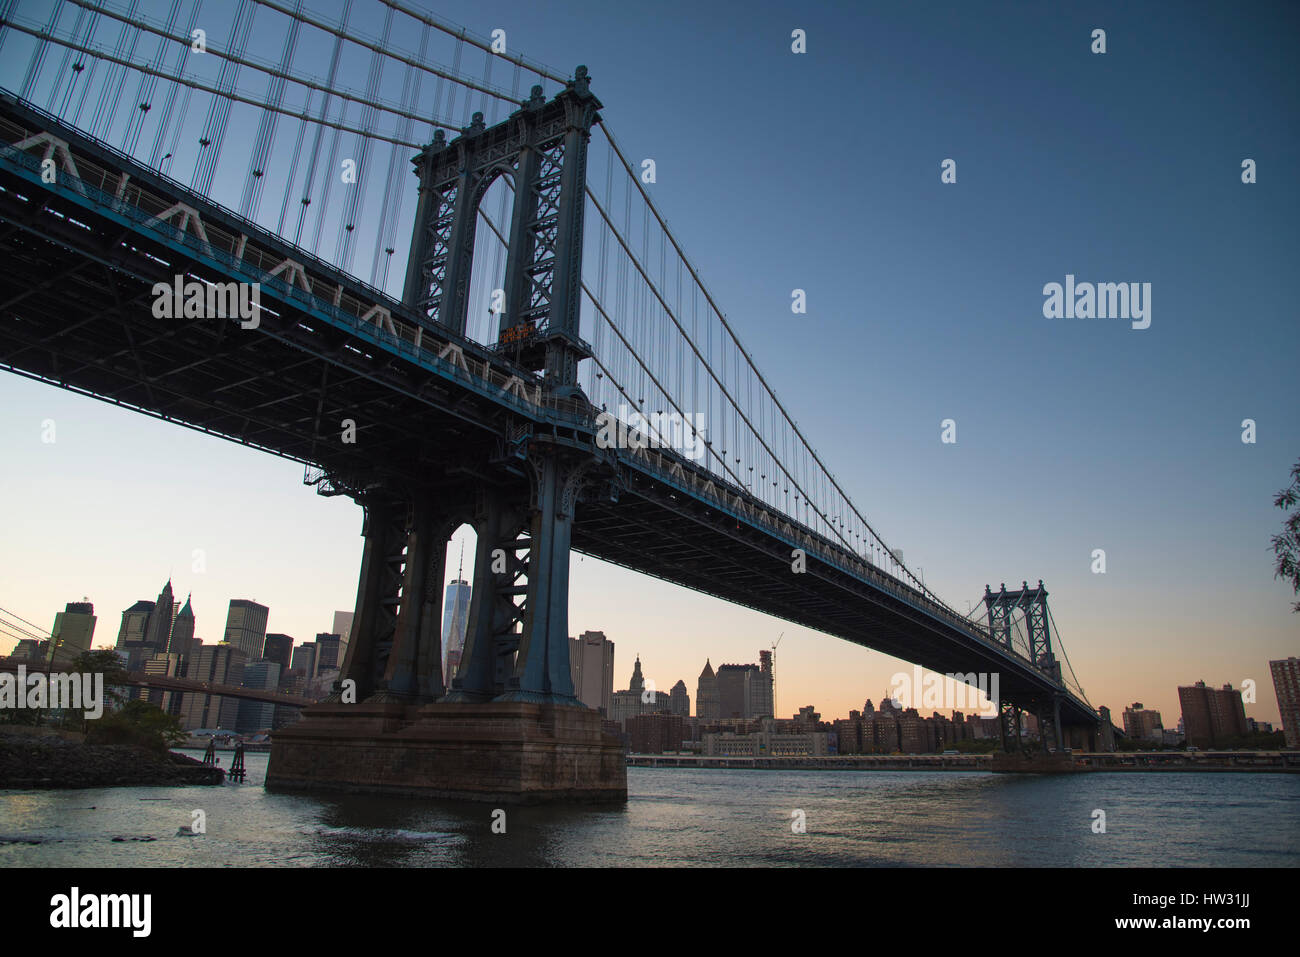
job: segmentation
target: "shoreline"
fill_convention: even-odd
[[[994,756],[990,754],[968,755],[849,755],[758,757],[661,754],[627,754],[627,767],[765,770],[900,771],[950,771],[994,773]],[[1074,752],[1072,765],[1036,768],[1033,761],[1026,762],[1023,768],[999,773],[1179,772],[1244,773],[1300,773],[1300,752],[1200,752],[1189,755],[1183,752],[1156,753],[1126,752],[1094,753]]]
[[[204,765],[192,757],[170,751],[158,753],[124,745],[92,745],[60,735],[7,734],[0,730],[0,790],[54,790],[132,787],[213,786],[225,783],[225,773],[222,769]]]

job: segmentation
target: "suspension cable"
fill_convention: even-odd
[[[278,113],[357,135],[363,135],[363,131],[347,125],[322,118],[313,118],[306,114],[281,107],[276,107],[259,100],[233,92],[226,93],[209,85],[168,74],[152,68],[115,57],[103,51],[77,44],[69,40],[51,36],[45,37],[38,31],[13,21],[8,21],[7,26],[34,37],[47,39],[51,42],[106,61],[119,64],[140,72],[150,74],[216,96],[220,96],[265,110],[272,110]],[[425,145],[374,132],[369,135],[373,138],[399,146],[419,150]]]
[[[411,59],[403,54],[386,49],[355,33],[345,33],[325,22],[294,10],[272,0],[253,0],[259,4],[362,47],[400,61],[453,82],[501,100],[513,102],[512,98],[503,90],[486,87],[472,80]],[[473,42],[467,38],[465,42]]]

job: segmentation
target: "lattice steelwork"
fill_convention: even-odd
[[[591,354],[578,335],[586,147],[592,123],[599,119],[600,102],[591,94],[587,69],[579,66],[563,91],[548,102],[539,84],[506,121],[486,128],[481,112],[450,144],[440,130],[414,161],[422,189],[413,233],[412,252],[404,299],[436,324],[458,335],[465,335],[479,206],[498,175],[509,179],[516,197],[509,234],[503,305],[498,328],[498,345],[526,368],[546,372],[554,390],[573,387],[577,380],[577,363]]]
[[[564,143],[562,138],[558,138],[537,148],[536,173],[528,190],[530,208],[521,235],[515,238],[515,243],[522,239],[526,246],[520,258],[525,262],[524,269],[526,289],[521,299],[523,308],[517,317],[503,312],[500,327],[502,333],[513,326],[524,325],[540,331],[548,320],[551,301],[551,290],[554,274],[557,230],[559,218],[561,175],[564,158]]]
[[[1008,650],[1014,650],[1012,638],[1012,614],[1017,604],[1006,591],[1006,587],[1003,582],[999,593],[993,594],[987,584],[984,599],[986,605],[990,633],[994,641],[1005,645]]]
[[[1030,589],[1026,580],[1019,595],[1019,604],[1024,610],[1029,645],[1030,659],[1036,666],[1059,681],[1061,677],[1061,670],[1052,650],[1049,617],[1047,602],[1047,593],[1040,578],[1037,588]]]
[[[429,187],[429,198],[421,196],[420,209],[423,213],[426,202],[434,210],[425,218],[419,239],[425,252],[419,264],[419,273],[414,285],[409,284],[404,299],[436,323],[442,314],[448,262],[451,254],[452,235],[459,185],[455,181],[438,187]],[[445,137],[440,129],[435,135],[434,146],[445,142]],[[417,263],[413,256],[412,265]]]

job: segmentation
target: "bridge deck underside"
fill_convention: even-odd
[[[645,495],[625,495],[618,503],[586,502],[580,508],[573,535],[573,548],[585,553],[912,662],[942,673],[998,673],[1001,696],[1031,710],[1050,706],[1050,691],[1044,678],[1024,665],[1009,662],[1000,652],[962,636],[890,594],[809,558],[807,573],[792,573],[789,549],[760,531],[702,505],[683,509],[678,502],[666,506],[647,479]],[[1090,711],[1063,701],[1062,720],[1068,723],[1095,721]]]
[[[0,366],[344,475],[373,475],[438,483],[426,463],[460,459],[489,440],[488,428],[499,415],[417,367],[386,354],[263,293],[263,304],[281,315],[263,312],[259,329],[241,329],[238,319],[154,318],[152,289],[154,282],[172,283],[177,273],[189,274],[196,266],[145,236],[42,195],[37,203],[20,199],[24,184],[5,182],[0,198],[0,253],[6,265],[0,273]],[[355,441],[344,441],[345,420],[355,423]],[[90,219],[89,229],[71,221]]]

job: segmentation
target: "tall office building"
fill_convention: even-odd
[[[614,677],[614,644],[600,631],[588,631],[576,638],[571,638],[570,659],[571,674],[576,695],[583,704],[607,717],[611,715]]]
[[[746,718],[753,717],[750,713],[748,687],[750,671],[758,671],[757,665],[721,664],[717,670],[716,677],[719,702],[720,718]]]
[[[672,714],[684,717],[690,717],[690,698],[684,681],[679,679],[670,691],[670,709]]]
[[[720,705],[716,677],[710,661],[706,659],[706,664],[697,681],[696,710],[697,717],[705,719],[716,719],[720,717]]]
[[[51,643],[48,639],[44,640],[32,639],[20,639],[10,655],[13,659],[29,661],[35,663],[47,660],[51,652]]]
[[[338,634],[345,649],[348,644],[351,636],[351,630],[354,618],[354,612],[350,611],[335,611],[333,616],[332,629],[332,633]]]
[[[752,718],[773,717],[773,677],[770,653],[760,652],[762,666],[751,664],[724,664],[719,667],[716,677],[720,718]]]
[[[447,585],[443,618],[442,644],[444,653],[444,682],[449,686],[459,666],[464,647],[471,592],[471,587],[467,581],[459,577]]]
[[[1287,749],[1300,749],[1300,658],[1290,657],[1286,659],[1269,661]]]
[[[265,639],[262,657],[267,660],[277,662],[280,666],[280,676],[290,670],[292,662],[293,644],[292,637],[282,634],[268,634]]]
[[[121,649],[129,643],[144,643],[146,639],[146,632],[150,617],[154,609],[154,603],[146,600],[139,600],[122,612],[122,619],[115,647]]]
[[[753,717],[775,717],[773,657],[771,650],[759,650],[759,675],[751,684],[749,691]]]
[[[184,677],[184,659],[181,654],[157,652],[143,663],[143,672],[147,675],[166,677]],[[184,692],[153,688],[147,691],[147,700],[170,715],[180,715],[184,696]]]
[[[248,659],[243,650],[224,642],[214,646],[201,646],[191,657],[185,677],[213,684],[235,686],[242,686],[244,669]],[[227,696],[186,691],[181,708],[181,726],[187,730],[206,728],[235,731],[238,723],[239,699]]]
[[[172,629],[175,606],[171,580],[169,579],[160,593],[147,623],[144,640],[155,648],[158,653],[167,653]]]
[[[97,618],[94,614],[93,603],[87,602],[71,602],[66,604],[65,611],[57,613],[51,633],[51,648],[57,648],[59,658],[72,658],[79,654],[90,650]]]
[[[310,682],[316,676],[316,666],[317,646],[314,641],[304,643],[294,648],[292,653],[291,666],[292,670],[299,672],[303,675],[306,682]]]
[[[315,643],[317,647],[316,658],[316,675],[320,675],[327,671],[341,669],[343,661],[343,647],[341,638],[337,634],[317,633]]]
[[[191,604],[191,599],[189,594],[185,603],[177,614],[172,627],[171,637],[167,649],[168,653],[186,656],[192,653],[196,644],[194,636],[195,630],[195,618]]]
[[[1187,744],[1199,747],[1211,747],[1220,746],[1230,739],[1248,734],[1241,692],[1227,683],[1220,689],[1208,688],[1203,680],[1192,686],[1180,686],[1178,690]]]
[[[236,728],[242,735],[272,729],[274,725],[276,707],[274,703],[261,702],[253,700],[240,700],[239,704]],[[278,687],[281,670],[279,662],[262,659],[244,665],[241,687],[248,689],[274,691]]]
[[[224,642],[240,649],[249,661],[260,659],[264,647],[269,609],[253,601],[233,598],[230,602],[224,637]]]

